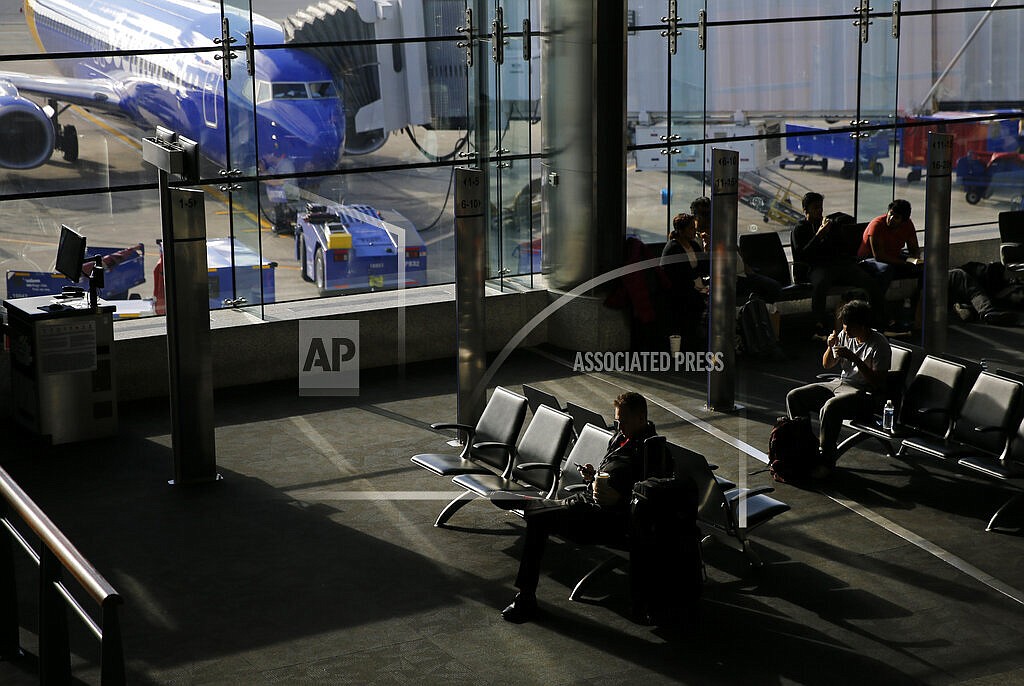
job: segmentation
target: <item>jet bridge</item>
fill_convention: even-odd
[[[314,44],[308,49],[331,69],[342,88],[347,118],[346,153],[363,154],[379,150],[391,132],[418,125],[437,130],[466,130],[469,126],[466,104],[468,78],[465,51],[456,46],[457,28],[465,24],[465,0],[321,0],[282,21],[287,44]],[[506,54],[501,99],[503,120],[520,119],[535,121],[539,116],[539,50],[509,49]],[[524,17],[506,11],[505,22],[511,31],[522,31]],[[376,43],[376,41],[410,40],[402,43]],[[453,38],[445,41],[428,40],[442,37]]]
[[[286,43],[308,43],[321,44],[308,49],[331,69],[342,88],[347,118],[346,153],[365,154],[380,148],[391,131],[401,130],[409,125],[431,125],[431,110],[428,90],[426,48],[423,43],[375,44],[374,41],[419,37],[423,35],[422,3],[415,0],[386,2],[375,0],[322,0],[282,21]]]

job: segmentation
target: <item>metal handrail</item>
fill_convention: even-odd
[[[122,639],[116,607],[123,603],[121,596],[77,549],[6,471],[0,468],[0,493],[9,508],[18,515],[40,540],[43,547],[38,553],[13,525],[6,515],[0,518],[0,538],[6,538],[6,543],[0,542],[0,655],[7,657],[20,655],[17,597],[12,542],[17,542],[40,569],[39,665],[41,683],[66,683],[70,678],[70,655],[66,610],[69,606],[101,643],[101,684],[125,684],[125,676]],[[61,580],[63,569],[67,571],[101,608],[101,622],[97,623],[80,605]]]

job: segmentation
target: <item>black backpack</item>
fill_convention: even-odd
[[[752,357],[780,359],[784,356],[774,331],[765,302],[755,295],[751,295],[747,301],[740,307],[738,315],[738,326],[743,353]]]
[[[634,614],[661,626],[675,625],[695,627],[698,617],[698,601],[706,575],[701,553],[701,534],[697,522],[697,487],[690,477],[650,478],[635,484],[630,505],[630,583]]]
[[[769,473],[775,481],[783,483],[793,483],[808,479],[815,467],[821,464],[819,442],[811,427],[810,418],[800,417],[793,419],[784,416],[778,418],[770,434],[768,454],[769,462]]]

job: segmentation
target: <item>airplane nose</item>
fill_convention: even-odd
[[[326,131],[320,140],[321,168],[328,169],[335,169],[339,167],[342,156],[344,133],[335,130]]]

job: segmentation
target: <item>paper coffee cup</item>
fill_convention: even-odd
[[[673,354],[679,353],[681,350],[681,335],[670,335],[669,340],[670,352]]]

